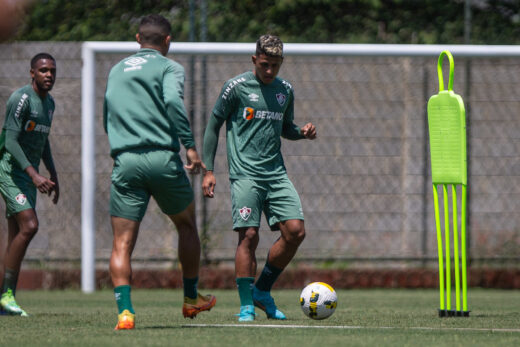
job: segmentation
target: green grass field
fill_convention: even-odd
[[[5,346],[80,346],[133,345],[193,346],[357,346],[520,346],[520,291],[510,291],[469,289],[470,318],[437,318],[438,294],[437,290],[338,290],[338,308],[331,318],[321,321],[313,321],[304,316],[299,306],[299,290],[282,290],[273,292],[278,305],[288,316],[288,320],[282,322],[267,320],[264,313],[259,311],[255,322],[238,324],[234,315],[238,310],[238,294],[231,290],[218,290],[212,291],[217,297],[217,305],[212,311],[202,313],[194,319],[184,319],[181,314],[182,292],[178,290],[133,290],[132,297],[137,314],[136,329],[132,331],[113,331],[116,320],[116,309],[112,291],[106,290],[87,295],[76,291],[20,291],[17,296],[19,304],[32,316],[26,318],[20,317],[0,316],[0,345]]]

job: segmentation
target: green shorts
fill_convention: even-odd
[[[146,149],[136,149],[118,154],[114,161],[114,165],[111,177],[110,208],[110,215],[137,221],[141,221],[146,211],[151,196],[153,196],[163,213],[173,215],[181,212],[186,209],[193,200],[194,196],[192,188],[184,170],[183,165],[178,153],[166,150]]]
[[[35,209],[36,205],[36,201],[37,191],[30,177],[20,169],[16,167],[9,161],[1,160],[0,163],[0,193],[1,193],[6,205],[6,217],[8,218],[15,214],[28,209]]]
[[[292,183],[286,175],[279,179],[266,181],[249,179],[234,179],[230,180],[232,208],[233,229],[248,227],[259,227],[261,218],[262,210],[264,213],[267,221],[272,231],[279,230],[278,222],[294,219],[304,220],[304,216],[300,199],[298,194]]]

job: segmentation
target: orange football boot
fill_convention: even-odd
[[[134,329],[135,325],[135,315],[130,312],[129,310],[125,309],[122,313],[118,315],[118,322],[114,330],[125,330]]]
[[[216,302],[216,297],[212,295],[203,296],[199,293],[196,299],[192,299],[185,297],[182,311],[185,318],[189,318],[193,319],[197,314],[203,311],[208,311],[215,306]]]

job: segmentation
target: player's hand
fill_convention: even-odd
[[[52,200],[52,201],[55,205],[58,202],[60,193],[58,180],[57,176],[51,176],[51,178],[50,180],[54,183],[54,187],[48,193],[49,197],[53,191],[54,192],[54,196]]]
[[[32,181],[40,193],[46,194],[50,194],[55,187],[55,183],[41,175],[37,174],[36,173],[33,177],[32,175]]]
[[[306,138],[311,140],[315,139],[317,135],[315,126],[311,123],[307,123],[307,124],[303,126],[300,130],[301,130],[301,134]]]
[[[193,174],[197,174],[200,173],[201,168],[205,170],[205,166],[204,164],[200,158],[195,148],[189,148],[186,152],[187,161],[187,165],[184,166],[186,170]]]
[[[45,177],[40,175],[33,166],[28,166],[25,170],[25,171],[29,176],[31,179],[33,183],[40,193],[49,194],[52,189],[54,189],[55,183]]]
[[[204,176],[202,184],[203,194],[206,197],[213,198],[214,196],[214,189],[216,185],[216,181],[215,176],[214,176],[212,171],[206,171],[205,175]]]

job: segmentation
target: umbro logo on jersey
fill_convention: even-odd
[[[276,93],[276,98],[280,106],[283,106],[285,104],[286,100],[286,95],[282,93],[278,93],[277,95]]]
[[[259,100],[259,96],[257,95],[258,94],[252,93],[248,95],[250,101],[253,102],[257,102]]]
[[[143,67],[141,65],[145,64],[147,61],[146,59],[139,57],[134,57],[127,60],[126,60],[124,64],[129,66],[131,66],[124,69],[124,72],[135,70],[139,70]]]
[[[250,216],[252,209],[245,206],[240,209],[239,210],[240,215],[243,220],[246,221],[247,221]]]

